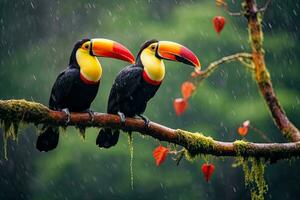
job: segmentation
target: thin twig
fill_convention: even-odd
[[[218,6],[223,6],[225,10],[226,12],[227,10],[227,13],[231,16],[240,16],[243,14],[240,12],[231,12],[228,7],[228,4],[224,1],[220,0],[222,1],[216,1]]]
[[[236,53],[222,58],[209,64],[207,68],[205,70],[201,71],[197,71],[193,72],[190,78],[190,82],[191,81],[197,80],[197,85],[212,74],[215,70],[223,64],[235,61],[239,61],[246,67],[251,70],[254,70],[254,68],[252,64],[248,64],[252,62],[252,55],[248,53]],[[247,60],[248,62],[245,61]]]
[[[257,128],[254,127],[250,125],[249,126],[252,130],[260,135],[266,142],[271,143],[272,141],[267,137],[266,133],[265,133]]]
[[[262,12],[266,11],[266,10],[270,4],[272,0],[267,0],[267,1],[263,7],[259,9],[259,12]]]

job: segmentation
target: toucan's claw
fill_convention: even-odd
[[[123,126],[125,126],[126,117],[125,117],[124,113],[120,112],[118,112],[119,117],[120,117],[122,127]]]
[[[139,116],[144,122],[145,127],[149,127],[150,120],[145,116],[141,114],[136,115]]]
[[[68,124],[70,121],[71,116],[70,112],[68,108],[64,108],[63,110],[62,108],[62,112],[64,112],[67,116],[67,120],[66,118],[65,124]]]
[[[94,112],[90,109],[86,109],[88,110],[84,111],[88,113],[90,117],[90,121],[93,122],[94,122],[95,115]]]

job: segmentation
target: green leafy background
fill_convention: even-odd
[[[32,0],[1,0],[0,5],[0,99],[22,98],[47,104],[52,85],[58,73],[67,67],[70,54],[75,42],[82,38],[105,37],[121,42],[136,54],[144,41],[153,38],[178,42],[192,49],[198,56],[204,68],[211,62],[224,56],[241,51],[250,51],[248,40],[246,20],[242,17],[232,17],[216,6],[214,1],[169,0],[129,1],[116,0],[88,1]],[[250,192],[245,188],[243,174],[241,168],[231,168],[232,158],[208,158],[217,166],[210,183],[206,183],[201,172],[201,166],[204,160],[200,158],[192,163],[183,160],[178,167],[170,157],[157,169],[151,152],[158,145],[158,141],[135,134],[133,139],[134,149],[133,169],[134,173],[134,190],[130,185],[130,160],[128,143],[126,134],[122,134],[117,146],[108,150],[101,150],[94,144],[98,129],[88,128],[84,143],[80,139],[78,131],[73,128],[68,128],[66,133],[61,134],[58,148],[48,153],[41,153],[35,150],[36,130],[33,126],[22,126],[18,143],[10,141],[8,151],[9,160],[0,159],[0,199],[185,199],[250,199]],[[145,113],[150,119],[170,127],[202,132],[219,140],[230,141],[241,139],[236,130],[240,123],[247,119],[251,120],[252,125],[262,130],[271,141],[282,142],[286,141],[275,126],[259,93],[251,73],[238,63],[231,63],[223,66],[203,83],[190,100],[190,107],[183,116],[177,117],[173,109],[173,99],[180,96],[180,84],[187,79],[192,69],[182,64],[166,61],[166,75],[163,85],[149,104]],[[274,1],[264,16],[263,28],[265,32],[264,46],[266,53],[266,59],[276,92],[289,117],[296,125],[300,126],[300,113],[299,44],[300,12],[298,0],[290,1]],[[296,199],[300,195],[299,184],[300,176],[298,160],[280,161],[268,167],[265,175],[269,188],[266,199]],[[92,105],[92,109],[99,112],[105,112],[109,91],[115,76],[127,63],[102,57],[103,77],[98,95]],[[221,35],[216,35],[211,21],[214,15],[225,15],[227,23]],[[258,142],[267,142],[258,134],[250,130],[247,140]],[[240,1],[229,2],[230,7],[237,12],[240,8]],[[266,1],[257,1],[261,6]]]

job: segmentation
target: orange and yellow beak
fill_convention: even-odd
[[[166,41],[160,41],[158,42],[157,55],[160,57],[164,59],[176,61],[184,63],[190,65],[194,66],[196,68],[200,69],[201,66],[199,60],[195,54],[190,50],[182,45],[179,44],[174,42]]]
[[[105,39],[99,38],[94,38],[96,39],[91,39],[91,43],[90,54],[94,56],[104,57],[108,57],[123,60],[132,63],[132,64],[135,63],[135,59],[133,55],[126,47],[119,43],[112,40]]]

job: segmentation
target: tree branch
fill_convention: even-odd
[[[265,4],[262,8],[259,9],[260,12],[262,12],[266,11],[272,0],[267,0]]]
[[[275,123],[285,137],[290,140],[295,142],[300,140],[300,133],[298,129],[294,125],[292,122],[290,122],[279,102],[274,91],[268,70],[265,63],[263,45],[263,33],[261,24],[262,18],[261,13],[258,11],[256,1],[254,0],[245,0],[245,9],[247,13],[245,15],[248,21],[248,27],[252,51],[253,61],[255,68],[255,73],[256,81],[259,87],[261,93],[265,101],[266,102],[275,122]]]
[[[96,113],[95,116],[94,121],[91,121],[88,113],[71,113],[71,118],[68,126],[93,127],[108,127],[121,129],[125,131],[133,131],[138,132],[144,135],[148,135],[161,141],[165,141],[182,146],[187,149],[189,155],[194,156],[201,154],[209,154],[217,156],[232,156],[255,157],[262,157],[268,159],[275,160],[300,156],[300,142],[290,143],[274,143],[270,144],[262,143],[254,143],[242,141],[226,142],[217,141],[209,137],[207,137],[199,133],[193,133],[186,131],[177,129],[177,130],[152,122],[146,128],[144,125],[144,121],[140,119],[130,118],[126,118],[125,126],[122,127],[119,116],[110,114]],[[0,100],[0,119],[7,127],[20,122],[27,123],[42,124],[56,126],[65,126],[66,115],[64,112],[54,111],[43,105],[38,103],[22,100],[8,100],[6,101]]]
[[[240,16],[243,14],[240,12],[231,12],[228,7],[228,4],[223,0],[216,0],[216,5],[219,6],[223,6],[226,11],[227,11],[230,16]]]
[[[246,67],[251,70],[254,70],[254,67],[244,60],[252,60],[252,55],[248,53],[236,53],[222,58],[209,64],[207,68],[205,70],[201,71],[197,71],[193,72],[191,78],[198,78],[200,82],[204,79],[210,76],[220,65],[231,62],[235,61],[239,61]]]

